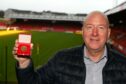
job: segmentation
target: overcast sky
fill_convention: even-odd
[[[49,11],[59,12],[74,13],[88,13],[94,10],[96,10],[103,11],[103,12],[114,7],[114,6],[118,5],[123,2],[126,1],[126,0],[0,0],[0,10],[5,10],[9,8],[11,8],[25,10],[37,11],[40,12],[44,10],[46,11],[51,10]]]

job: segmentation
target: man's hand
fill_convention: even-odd
[[[30,63],[30,59],[25,57],[19,57],[17,54],[18,44],[18,40],[16,40],[15,43],[15,45],[12,52],[14,57],[19,63],[19,68],[23,69],[26,68],[27,68],[27,67]],[[33,48],[33,44],[31,42],[31,50]]]

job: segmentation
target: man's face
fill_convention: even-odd
[[[108,28],[108,24],[106,18],[101,15],[94,15],[90,16],[87,18],[85,23],[83,27],[83,37],[85,44],[86,45],[88,49],[97,50],[99,50],[103,48],[110,35],[110,29]]]

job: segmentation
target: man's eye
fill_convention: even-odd
[[[93,28],[93,26],[87,26],[88,30],[89,29]]]
[[[106,27],[102,26],[97,27],[100,29],[104,29]]]

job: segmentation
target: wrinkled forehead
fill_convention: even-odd
[[[105,14],[97,11],[90,13],[86,18],[84,22],[85,25],[87,23],[94,20],[95,21],[99,20],[98,21],[100,20],[100,22],[102,22],[107,25],[109,25],[109,22],[107,16],[103,15]]]

